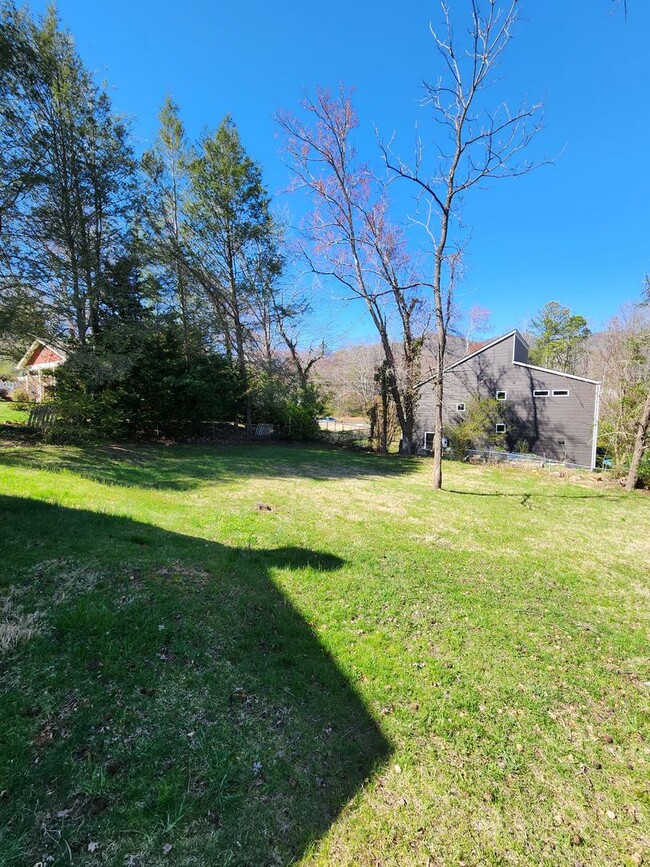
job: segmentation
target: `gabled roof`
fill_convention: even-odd
[[[502,336],[486,343],[479,348],[464,356],[456,362],[446,367],[443,372],[446,372],[463,363],[473,357],[489,349],[514,335],[518,336],[520,340],[528,350],[528,344],[516,328],[513,330]]]
[[[444,368],[443,373],[446,373],[485,351],[514,336],[529,350],[529,345],[522,335],[517,329],[513,330],[491,341],[486,342],[473,351],[465,355],[460,359]],[[580,376],[517,361],[514,358],[514,340],[513,343],[513,365],[518,366],[545,373],[550,373],[556,375],[597,385],[600,385],[599,381]],[[427,384],[436,378],[434,374],[415,387],[419,388]]]
[[[443,374],[460,364],[516,334],[528,350],[528,344],[515,328],[506,334],[493,340],[482,342],[478,348],[460,358],[460,359],[444,368]],[[435,373],[417,385],[416,388],[419,388],[427,384],[436,378]]]
[[[37,338],[31,345],[25,354],[17,364],[17,369],[24,369],[28,367],[30,360],[39,348],[46,348],[60,357],[62,362],[67,359],[67,354],[65,350],[56,345]]]

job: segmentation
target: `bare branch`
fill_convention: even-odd
[[[319,88],[314,99],[307,98],[302,102],[307,121],[282,113],[276,118],[285,138],[285,153],[294,178],[294,188],[302,188],[312,195],[313,208],[302,226],[311,251],[302,251],[314,274],[330,278],[347,289],[351,297],[362,300],[379,336],[385,361],[384,373],[399,421],[403,441],[409,452],[413,450],[415,371],[423,336],[415,333],[415,316],[421,304],[418,294],[421,284],[410,261],[401,231],[389,221],[385,189],[371,169],[358,158],[352,136],[358,122],[349,95],[341,87],[336,95]],[[394,344],[389,333],[389,318],[397,315],[401,328],[401,352],[404,371],[402,384]]]
[[[440,62],[436,78],[424,82],[424,96],[421,102],[439,135],[431,136],[435,155],[425,161],[425,148],[418,133],[413,158],[409,162],[394,153],[394,141],[380,145],[386,166],[393,177],[411,182],[417,190],[416,200],[424,205],[424,218],[412,217],[412,222],[424,231],[432,260],[432,283],[437,335],[436,358],[436,405],[434,482],[437,488],[442,484],[441,457],[444,359],[448,329],[453,310],[453,295],[462,267],[462,249],[456,237],[459,212],[464,196],[470,189],[501,178],[522,176],[548,161],[526,160],[523,155],[541,128],[541,103],[528,106],[524,103],[512,112],[504,102],[491,112],[485,108],[486,91],[495,83],[498,65],[511,40],[518,15],[518,0],[510,0],[502,11],[495,0],[471,0],[468,27],[464,36],[456,37],[450,4],[441,0],[442,23],[440,28],[431,25],[430,30]]]

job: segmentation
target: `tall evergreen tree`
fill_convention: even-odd
[[[143,155],[142,166],[145,175],[144,214],[144,223],[148,253],[152,265],[158,270],[161,280],[166,287],[171,304],[178,312],[182,327],[185,358],[190,354],[192,276],[187,265],[188,254],[185,207],[187,198],[188,174],[188,147],[184,128],[177,104],[168,96],[159,113],[160,125],[158,135],[152,147]]]
[[[190,196],[187,209],[189,234],[192,251],[191,270],[213,307],[221,327],[224,350],[236,363],[242,382],[249,383],[248,366],[255,345],[256,323],[254,309],[272,288],[273,281],[281,267],[268,193],[263,185],[260,166],[250,158],[243,147],[236,125],[230,117],[226,117],[213,135],[205,136],[189,166]],[[250,401],[245,415],[250,423]]]
[[[136,203],[136,175],[128,128],[122,119],[114,115],[106,90],[96,86],[77,54],[71,35],[61,30],[54,10],[50,8],[41,23],[5,4],[1,17],[12,26],[4,43],[3,56],[19,58],[29,78],[18,86],[21,65],[6,81],[15,98],[2,111],[16,114],[13,126],[4,128],[9,144],[10,161],[2,164],[3,176],[12,179],[15,192],[3,206],[8,224],[3,219],[3,229],[11,243],[4,257],[3,283],[8,287],[27,289],[47,311],[53,327],[73,333],[82,345],[99,328],[98,309],[105,290],[105,267],[123,256]],[[21,130],[19,119],[26,121]]]
[[[25,260],[21,253],[21,238],[23,229],[24,203],[30,192],[42,181],[46,150],[43,137],[31,108],[38,99],[42,86],[41,64],[36,44],[36,28],[27,12],[16,8],[13,3],[5,2],[0,5],[0,336],[4,349],[22,356],[25,341],[42,332],[45,314],[41,296],[26,278]]]

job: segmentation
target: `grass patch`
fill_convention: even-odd
[[[0,401],[0,426],[7,423],[16,424],[26,424],[29,416],[29,412],[25,405],[6,401]]]
[[[50,447],[4,447],[0,453],[0,510],[3,534],[0,680],[0,864],[99,864],[366,865],[637,864],[649,848],[648,659],[650,516],[647,496],[598,485],[591,476],[447,464],[446,491],[432,492],[427,461],[267,445],[213,449],[187,447],[85,450]]]

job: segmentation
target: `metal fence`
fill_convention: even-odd
[[[328,444],[342,447],[361,448],[367,448],[369,444],[368,430],[363,428],[352,428],[344,430],[331,431],[321,429],[321,439]]]
[[[275,429],[273,425],[263,423],[250,425],[218,422],[203,422],[201,426],[201,438],[216,442],[246,442],[263,440],[274,436],[281,435],[281,431]]]
[[[469,449],[465,454],[464,460],[468,460],[475,457],[490,462],[501,463],[506,462],[520,464],[534,464],[541,468],[554,466],[572,469],[590,469],[590,467],[566,461],[551,459],[532,453],[508,452],[500,450],[488,449]]]

